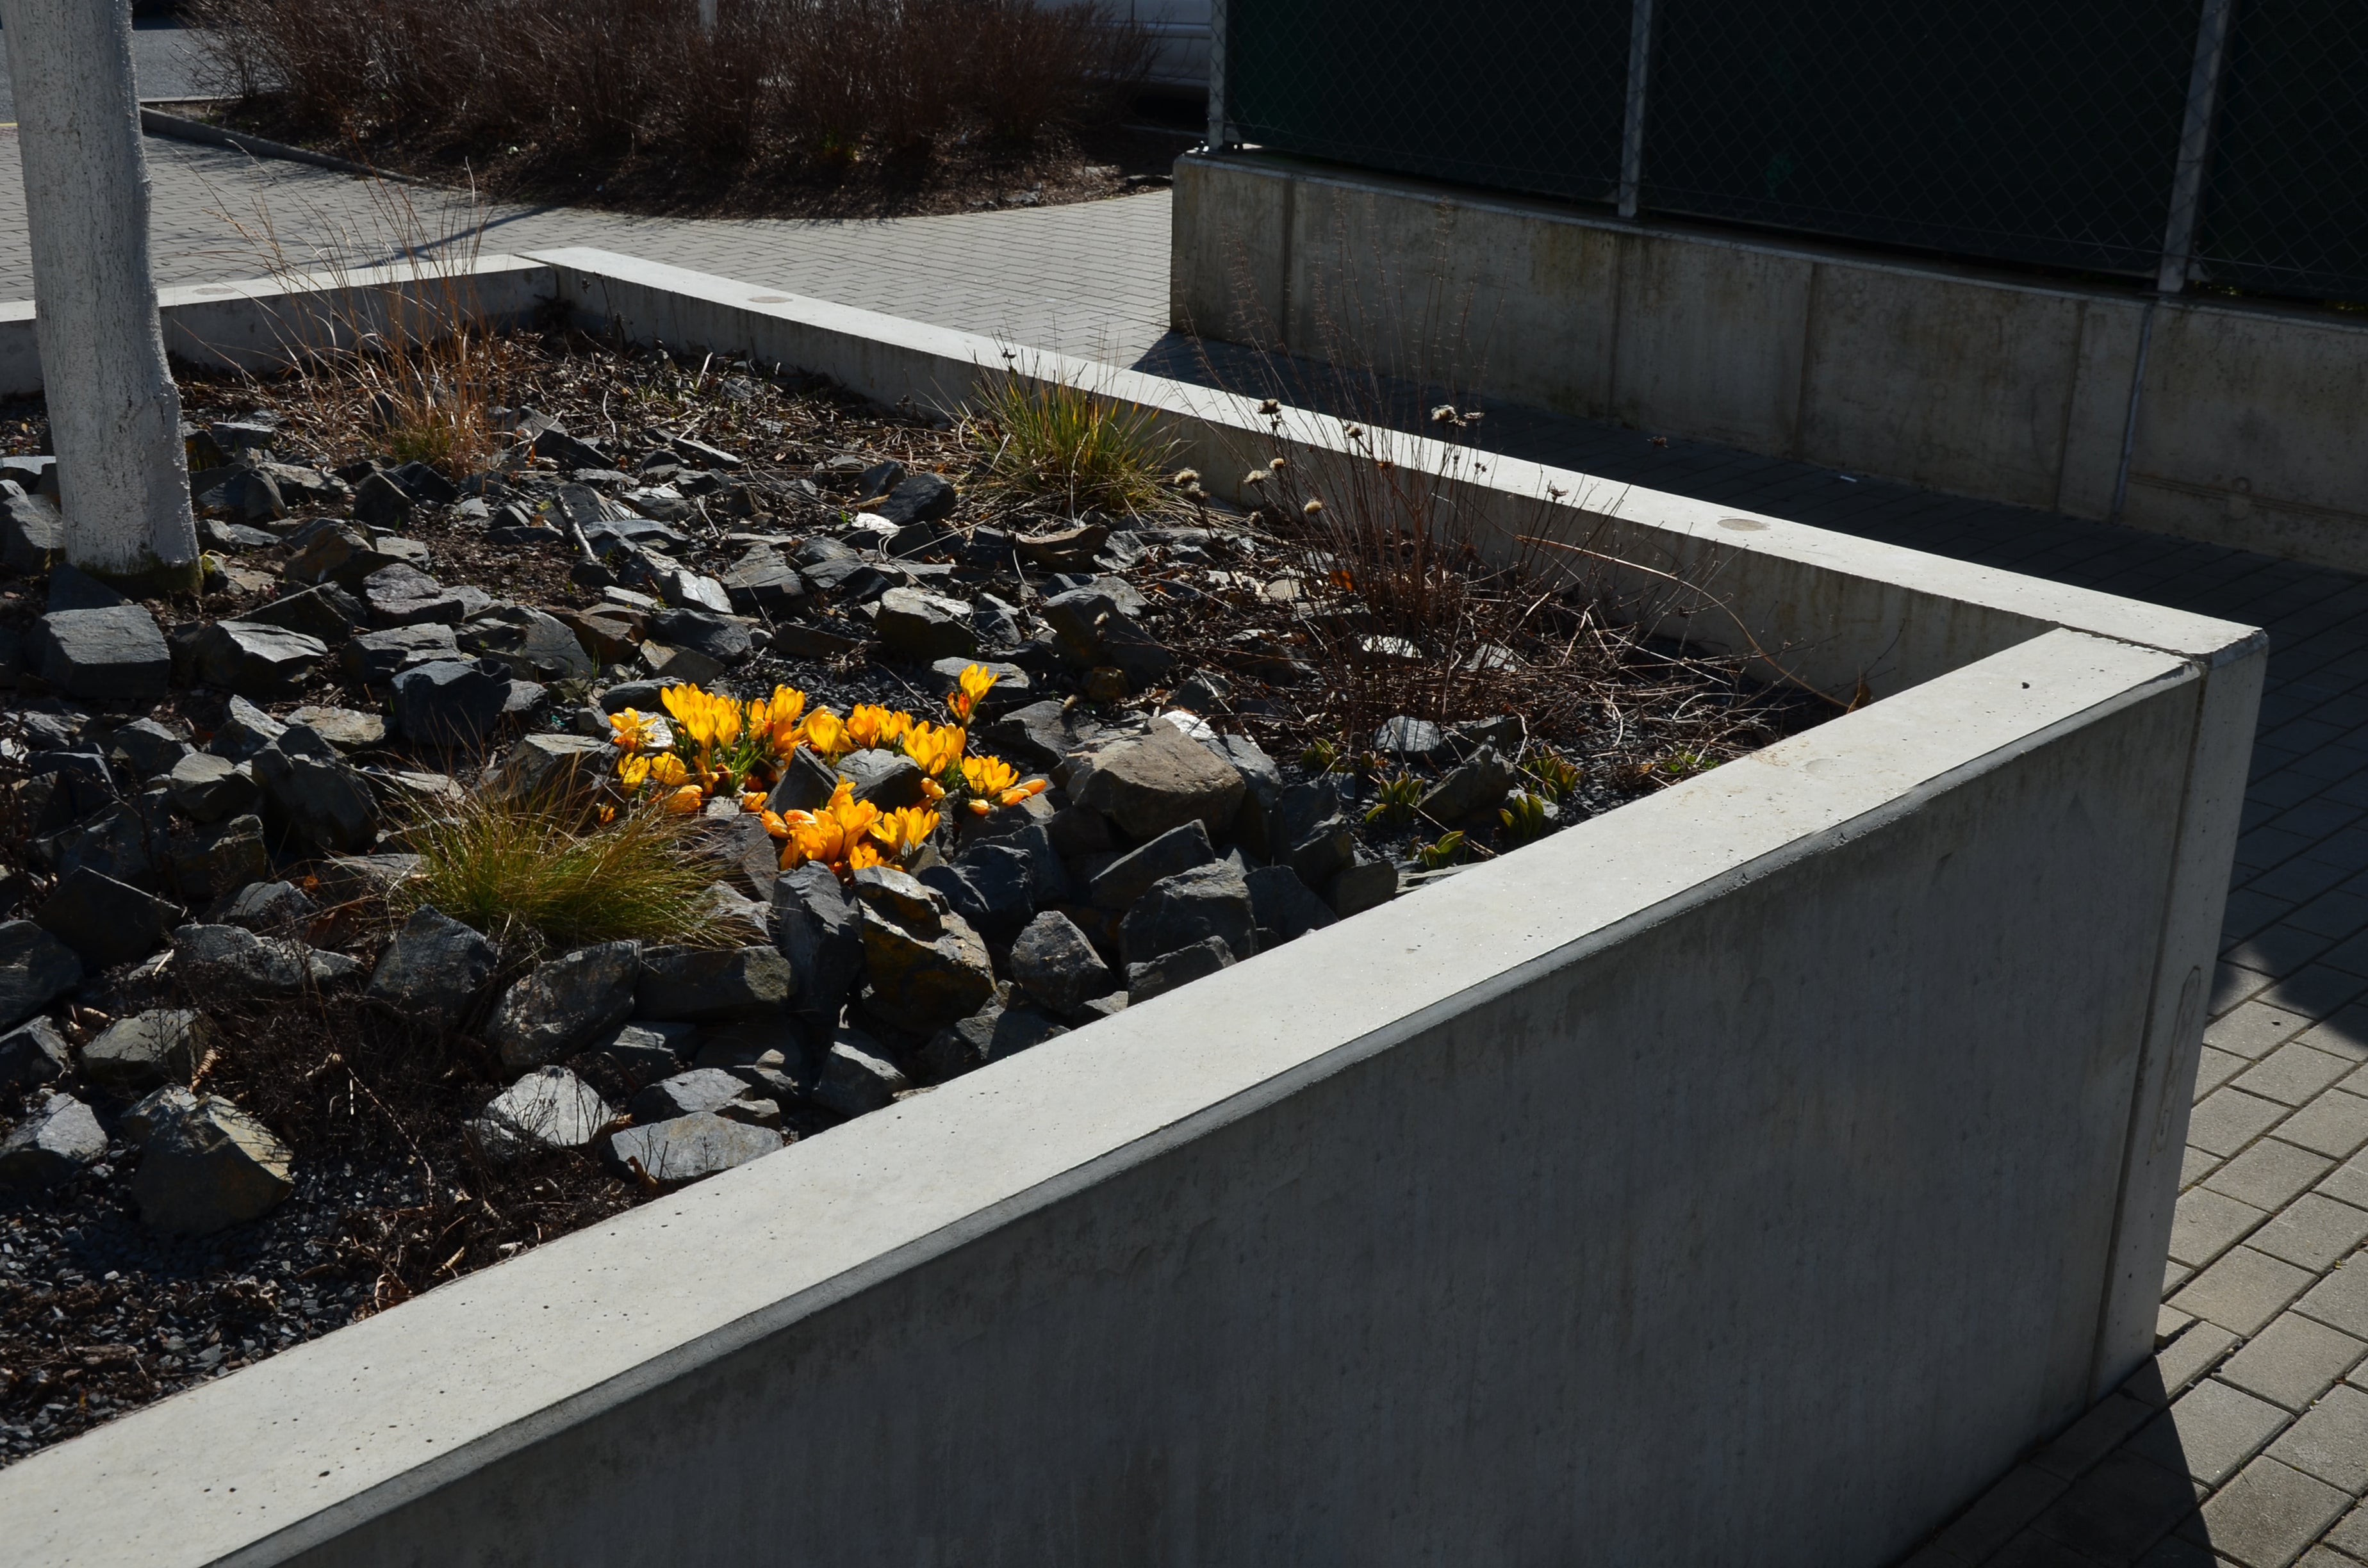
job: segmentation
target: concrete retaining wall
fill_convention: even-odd
[[[1178,328],[1324,358],[1343,329],[1390,373],[1422,376],[1453,331],[1425,324],[1430,288],[1456,322],[1470,305],[1463,363],[1486,366],[1486,391],[1508,401],[2093,519],[2112,515],[2126,432],[2134,437],[2122,522],[2353,570],[2368,570],[2368,453],[2357,413],[2368,401],[2368,322],[2331,313],[2186,296],[2150,307],[2142,295],[1587,214],[1565,207],[1251,153],[1188,156],[1177,165],[1171,307]]]
[[[1521,466],[1497,465],[1502,504],[1529,515],[1553,484],[1559,524],[1719,572],[1736,630],[1830,670],[1870,672],[1883,698],[1811,732],[1338,926],[112,1424],[0,1472],[0,1535],[16,1562],[395,1564],[876,1563],[1565,1561],[1877,1564],[1898,1553],[2146,1355],[2212,960],[2261,672],[2261,639],[2244,629]],[[537,256],[555,297],[631,332],[822,369],[882,400],[958,398],[1003,352],[987,342],[589,252]],[[1256,409],[1205,391],[1036,354],[1013,362],[1149,406],[1218,458],[1269,441]],[[1487,483],[1418,442],[1399,453],[1483,504]]]
[[[522,322],[549,301],[554,286],[551,269],[522,258],[491,255],[466,267],[393,266],[353,268],[339,274],[299,273],[283,278],[239,280],[159,289],[158,302],[167,352],[176,362],[208,369],[258,369],[285,362],[290,353],[350,347],[357,329],[384,331],[396,300],[404,301],[405,320],[416,321],[450,304],[465,305],[467,313],[499,323]],[[43,387],[31,301],[0,302],[0,397],[33,396]]]

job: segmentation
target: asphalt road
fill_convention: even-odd
[[[193,34],[172,18],[142,18],[135,19],[134,53],[139,93],[144,98],[187,97],[199,95],[190,44]],[[6,34],[0,30],[0,125],[17,120],[11,83],[6,65]]]

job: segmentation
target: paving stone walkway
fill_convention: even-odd
[[[484,251],[519,252],[576,244],[596,246],[794,292],[1090,358],[1131,360],[1160,336],[1167,316],[1169,196],[1163,190],[1084,204],[872,222],[657,220],[565,208],[495,207],[485,213]],[[430,192],[416,192],[416,218],[388,215],[369,181],[305,165],[253,160],[236,152],[149,137],[145,142],[152,180],[152,236],[157,281],[167,285],[267,276],[274,244],[293,266],[328,257],[352,264],[385,259],[406,239],[442,240],[466,225]],[[33,295],[17,131],[0,129],[0,301]]]
[[[1488,425],[1488,445],[1599,475],[2267,627],[2273,644],[2154,1361],[2121,1391],[2021,1464],[1911,1560],[1915,1568],[2353,1567],[2368,1554],[2368,580],[2257,555],[1986,503],[1555,416],[1497,410]],[[1079,206],[868,223],[682,222],[538,209],[499,211],[486,244],[509,251],[583,243],[926,321],[1186,376],[1208,373],[1190,346],[1163,334],[1169,205],[1163,194]],[[234,231],[266,202],[279,231],[365,253],[374,236],[363,188],[344,176],[151,140],[159,269],[169,283],[257,274],[256,253]],[[21,224],[0,224],[0,300],[30,294]],[[0,213],[18,202],[15,139],[0,131]],[[1235,386],[1249,386],[1258,369],[1236,358],[1220,362]]]

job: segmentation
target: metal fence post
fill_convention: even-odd
[[[1208,125],[1207,145],[1210,152],[1222,151],[1227,144],[1227,105],[1226,101],[1227,50],[1227,27],[1230,0],[1211,0],[1210,18]]]
[[[2186,104],[2157,283],[2159,293],[2180,293],[2186,284],[2195,240],[2217,100],[2225,67],[2234,0],[2204,0]]]
[[[1617,210],[1621,217],[1634,219],[1640,212],[1641,181],[1645,115],[1645,103],[1655,0],[1634,0],[1633,7]]]

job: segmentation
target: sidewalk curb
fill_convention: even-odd
[[[257,158],[270,158],[404,184],[422,185],[432,183],[417,177],[377,168],[345,158],[315,152],[177,115],[142,104],[140,111],[142,131],[150,136],[234,149]]]

